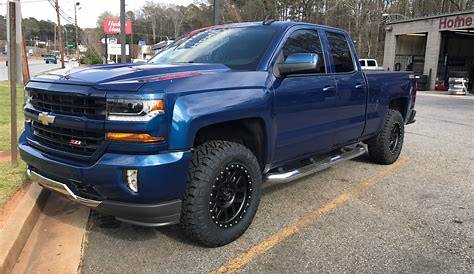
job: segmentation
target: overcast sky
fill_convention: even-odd
[[[97,18],[103,11],[108,11],[118,15],[120,2],[119,0],[59,0],[59,5],[70,17],[74,18],[74,2],[80,2],[81,9],[78,12],[78,25],[82,28],[95,27]],[[56,16],[55,11],[47,0],[19,0],[22,2],[22,12],[23,18],[30,17],[34,17],[38,19],[56,21]],[[126,0],[126,10],[137,10],[149,0]],[[194,2],[194,0],[151,0],[151,2],[186,5]],[[6,15],[6,5],[3,3],[0,6],[1,14]],[[61,19],[61,24],[64,24],[65,20]],[[0,1],[5,2],[5,0]]]

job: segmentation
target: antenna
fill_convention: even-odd
[[[271,15],[267,15],[263,22],[263,25],[270,25],[274,22],[277,20],[271,19]]]

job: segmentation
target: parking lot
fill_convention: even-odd
[[[472,273],[474,255],[474,97],[446,96],[420,93],[417,100],[417,122],[406,127],[404,147],[400,161],[391,166],[373,165],[364,157],[343,163],[310,177],[284,185],[267,185],[255,220],[246,233],[238,240],[224,247],[214,249],[204,248],[187,241],[176,226],[160,228],[145,228],[124,224],[117,227],[104,225],[103,218],[94,214],[89,221],[89,232],[82,265],[82,273],[201,273],[205,272],[304,273]]]

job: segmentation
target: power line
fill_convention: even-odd
[[[74,24],[73,20],[69,18],[73,18],[69,16],[68,17],[67,13],[65,13],[60,7],[59,9],[59,13],[62,18],[67,22],[70,24]],[[54,2],[52,1],[54,0],[47,0],[52,7],[56,10],[56,6]]]

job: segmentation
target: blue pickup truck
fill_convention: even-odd
[[[213,247],[227,244],[242,235],[254,218],[259,204],[263,183],[282,183],[306,176],[343,160],[348,160],[366,153],[377,163],[390,164],[397,160],[402,148],[405,125],[414,122],[415,112],[416,84],[412,74],[401,72],[362,72],[352,41],[345,30],[305,23],[266,21],[217,26],[201,30],[181,39],[159,53],[146,64],[126,64],[104,65],[76,69],[62,74],[46,74],[32,79],[26,86],[25,129],[20,138],[19,150],[28,167],[28,175],[42,186],[121,221],[144,226],[159,226],[181,223],[184,231],[199,244]]]

